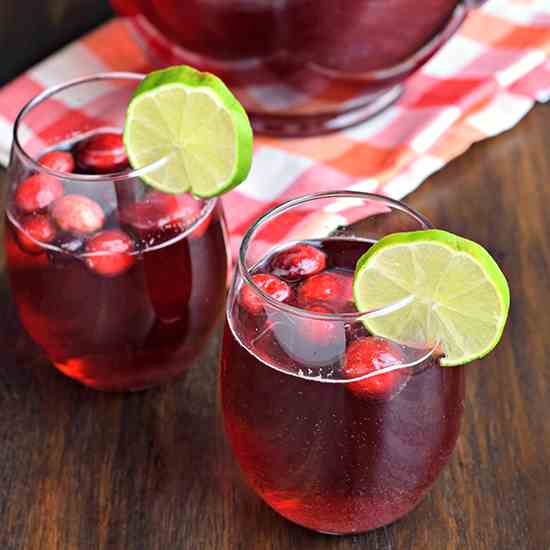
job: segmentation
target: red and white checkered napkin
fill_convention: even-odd
[[[247,181],[224,198],[233,249],[237,247],[245,231],[258,215],[277,202],[306,193],[346,188],[381,193],[400,199],[413,190],[427,177],[465,150],[474,142],[504,131],[515,125],[536,102],[550,100],[550,3],[546,0],[491,0],[470,15],[460,30],[437,55],[408,81],[406,92],[397,103],[370,121],[334,134],[306,139],[279,139],[256,136],[253,169]],[[16,115],[25,102],[48,86],[79,76],[109,70],[149,71],[150,65],[135,32],[136,21],[115,19],[52,56],[0,90],[0,161],[7,163],[11,137],[11,128]],[[63,117],[76,107],[67,105]]]

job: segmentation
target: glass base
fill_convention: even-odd
[[[131,393],[142,392],[168,383],[176,379],[183,379],[186,375],[188,371],[188,367],[176,371],[172,371],[162,375],[142,377],[141,380],[138,374],[131,378],[107,380],[95,377],[87,376],[81,372],[77,372],[63,364],[54,362],[53,366],[62,374],[81,385],[87,388],[104,393]]]
[[[376,95],[371,96],[359,105],[347,110],[315,115],[296,115],[292,116],[284,115],[272,115],[265,113],[249,112],[251,122],[254,130],[259,133],[281,137],[305,137],[334,132],[361,123],[378,114],[397,101],[403,92],[404,88],[403,84],[398,84]]]
[[[426,492],[405,512],[384,523],[365,529],[361,529],[354,531],[345,531],[341,532],[335,531],[325,531],[321,529],[314,529],[293,521],[285,516],[281,516],[283,517],[296,525],[314,532],[317,533],[333,537],[344,537],[365,535],[374,531],[385,529],[392,525],[397,523],[416,510],[423,501],[427,494]],[[275,510],[278,514],[283,515],[276,510]]]

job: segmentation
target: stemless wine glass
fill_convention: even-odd
[[[339,129],[362,121],[384,109],[399,97],[406,79],[442,47],[458,28],[470,10],[481,4],[482,0],[371,0],[240,0],[222,1],[200,0],[111,0],[112,5],[122,15],[140,15],[131,21],[155,65],[187,63],[218,74],[230,86],[250,115],[255,130],[267,133],[297,136],[313,134]]]
[[[149,171],[161,169],[162,162],[133,171],[129,168],[121,137],[128,102],[143,75],[127,73],[105,73],[75,80],[48,89],[27,104],[17,118],[9,168],[6,203],[6,236],[7,266],[15,302],[24,327],[58,369],[75,380],[97,389],[114,391],[137,390],[164,382],[187,369],[202,349],[223,308],[226,286],[227,260],[222,211],[217,199],[201,201],[187,193],[172,196],[149,188],[140,178]]]
[[[430,228],[429,221],[403,204],[375,195],[347,192],[336,192],[308,196],[287,202],[264,215],[248,232],[241,247],[238,267],[228,299],[220,378],[221,398],[225,427],[232,449],[247,481],[264,501],[287,519],[323,533],[341,534],[367,531],[390,523],[413,509],[432,485],[452,453],[459,431],[464,402],[464,368],[442,368],[438,362],[438,342],[404,344],[370,335],[361,321],[370,317],[396,315],[405,304],[397,303],[376,311],[358,312],[352,302],[351,283],[356,261],[375,242],[389,233]],[[290,227],[290,235],[280,236]]]

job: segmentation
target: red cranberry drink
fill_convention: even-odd
[[[6,243],[12,287],[23,324],[62,372],[95,388],[116,390],[137,389],[167,380],[185,369],[204,346],[224,302],[227,264],[220,206],[213,200],[199,200],[189,194],[169,195],[154,190],[116,210],[117,205],[103,202],[97,188],[87,195],[67,192],[58,178],[32,174],[18,185],[8,217]],[[40,158],[57,163],[58,172],[62,159],[69,167],[77,158],[77,168],[91,175],[109,172],[105,154],[98,171],[89,144],[116,134],[102,132],[75,143],[69,149],[52,151]],[[113,171],[124,170],[113,151]]]
[[[78,133],[78,128],[71,130],[70,137],[30,156],[21,143],[20,125],[41,103],[25,108],[18,123],[11,166],[6,218],[6,248],[11,285],[23,326],[59,370],[84,384],[99,389],[116,391],[141,389],[164,382],[185,371],[203,349],[223,308],[228,264],[221,206],[214,196],[220,192],[210,180],[208,190],[189,185],[192,176],[179,177],[178,165],[165,155],[158,160],[151,155],[169,145],[161,139],[170,129],[155,130],[154,122],[141,119],[139,101],[129,103],[134,110],[127,116],[125,133],[111,126]],[[114,75],[83,80],[52,91],[42,101],[58,101],[64,90],[78,88],[81,94],[100,81],[108,80],[133,90],[143,77]],[[135,126],[147,124],[155,145],[135,141]],[[133,96],[147,99],[147,78]],[[152,153],[140,163],[143,148]],[[158,101],[162,104],[162,86],[157,88]],[[123,113],[129,105],[127,101],[119,106]],[[137,157],[130,166],[128,153]],[[183,81],[181,90],[191,94]],[[156,161],[160,168],[151,170]]]
[[[508,294],[504,278],[488,254],[480,246],[442,231],[432,230],[421,216],[400,204],[378,197],[343,192],[297,199],[262,218],[245,239],[234,284],[229,297],[221,367],[221,396],[226,432],[243,473],[250,485],[271,507],[290,520],[317,531],[336,534],[362,532],[388,524],[412,510],[430,488],[451,456],[459,431],[464,405],[464,361],[484,354],[496,344],[506,318]],[[258,258],[261,247],[259,235],[269,235],[269,226],[278,227],[302,208],[319,202],[319,210],[352,199],[384,206],[386,210],[352,226],[315,238],[278,244]],[[480,337],[467,343],[468,328],[461,327],[453,307],[458,299],[472,312],[474,305],[485,309],[474,329],[493,338],[483,343]],[[422,326],[426,311],[419,297],[426,301],[436,295],[437,316],[458,331],[453,336],[437,328]],[[435,272],[441,276],[445,253],[448,266],[453,262],[471,262],[463,272],[458,263],[452,272],[447,272],[437,294],[425,290]],[[474,289],[487,288],[472,298],[455,295],[458,280]],[[410,256],[412,250],[425,271],[411,271]],[[400,227],[417,231],[385,234]],[[487,315],[493,305],[496,316]],[[435,269],[429,262],[437,257]],[[328,208],[332,213],[343,208]]]
[[[141,14],[149,23],[141,25],[142,32],[149,33],[150,23],[178,48],[179,57],[190,59],[223,76],[251,114],[256,129],[271,133],[302,134],[322,132],[358,122],[380,110],[398,97],[401,83],[440,48],[458,27],[470,8],[482,2],[457,0],[424,0],[420,5],[412,0],[284,0],[234,0],[225,2],[204,0],[110,0],[118,12],[125,15]],[[176,48],[166,48],[156,37],[147,41],[155,62]]]
[[[234,61],[249,59],[266,60],[277,54],[293,54],[295,62],[312,61],[325,64],[337,71],[363,72],[390,68],[414,53],[445,25],[460,0],[425,0],[422,10],[415,9],[411,0],[386,0],[383,5],[374,0],[341,0],[337,2],[325,1],[314,3],[302,0],[288,0],[283,3],[272,0],[238,0],[231,2],[212,2],[208,0],[189,0],[184,3],[174,0],[113,0],[114,7],[126,14],[142,13],[171,40],[187,50],[211,59]]]
[[[259,264],[251,274],[254,283],[261,277],[273,277],[270,287],[259,286],[278,301],[283,296],[272,289],[277,285],[288,288],[288,296],[282,302],[316,314],[313,318],[296,318],[287,327],[269,326],[270,314],[264,311],[265,302],[248,286],[244,286],[233,310],[240,331],[238,340],[228,324],[225,330],[222,364],[222,395],[225,425],[237,459],[250,484],[272,507],[290,520],[319,531],[333,533],[361,532],[386,524],[405,514],[420,500],[448,460],[459,432],[464,403],[464,369],[441,369],[431,355],[418,364],[419,352],[370,335],[361,323],[324,320],[322,316],[356,312],[352,299],[352,280],[356,261],[371,246],[367,241],[329,240],[295,244],[274,253]],[[319,364],[330,364],[340,358],[343,346],[347,347],[345,358],[338,367],[340,378],[357,379],[371,370],[414,362],[416,367],[397,369],[382,375],[349,383],[323,383],[275,369],[279,366],[296,374],[320,369]],[[293,256],[295,262],[312,265],[321,254],[320,272],[291,280],[272,275],[281,259]],[[249,352],[239,340],[254,346]]]

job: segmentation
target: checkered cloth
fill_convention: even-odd
[[[253,169],[246,182],[223,198],[234,251],[252,221],[275,203],[306,193],[343,188],[380,193],[399,199],[411,192],[426,178],[469,147],[473,143],[511,128],[528,112],[536,101],[550,100],[550,4],[548,0],[490,0],[482,8],[471,13],[459,31],[438,54],[409,80],[406,91],[397,103],[370,121],[330,135],[301,139],[280,139],[256,136]],[[7,163],[13,122],[20,108],[32,97],[48,86],[83,75],[110,70],[146,72],[151,68],[141,39],[137,39],[136,26],[143,30],[144,20],[119,18],[111,21],[55,54],[0,90],[0,162]]]

